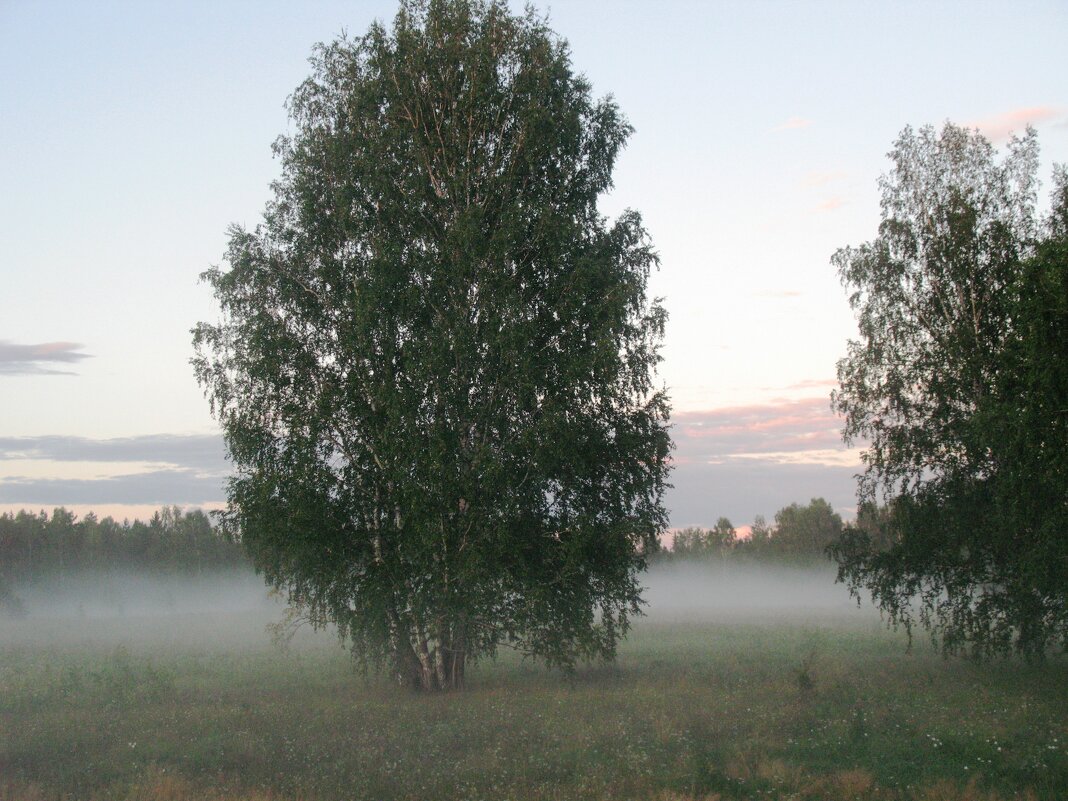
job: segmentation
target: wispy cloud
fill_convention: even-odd
[[[812,120],[798,116],[791,116],[786,120],[773,128],[772,131],[794,130],[806,128],[812,125]]]
[[[225,459],[225,446],[221,434],[193,435],[156,434],[125,438],[93,439],[70,436],[0,437],[0,460],[47,460],[59,462],[142,462],[171,465],[175,467],[216,473],[227,471],[229,466]]]
[[[722,462],[743,459],[781,463],[786,460],[782,454],[794,454],[788,458],[791,463],[842,464],[843,459],[856,463],[855,455],[843,457],[842,453],[848,453],[840,441],[841,420],[831,411],[827,397],[819,397],[765,404],[729,407],[704,411],[686,412],[675,415],[672,433],[677,447],[676,456],[694,463]]]
[[[1014,134],[1019,134],[1023,133],[1027,125],[1037,125],[1041,123],[1054,121],[1064,116],[1065,112],[1063,108],[1051,106],[1035,106],[1011,110],[989,117],[969,122],[967,126],[971,128],[976,128],[985,136],[993,142],[998,143],[1005,142]]]
[[[193,470],[179,469],[167,469],[127,475],[92,479],[52,479],[12,477],[0,480],[0,503],[51,506],[83,504],[120,504],[195,505],[217,503],[224,497],[222,480],[216,476],[202,475]]]
[[[841,420],[832,412],[827,396],[680,413],[674,416],[673,436],[676,446],[671,488],[665,497],[672,527],[710,526],[722,515],[739,525],[750,523],[758,514],[770,521],[777,510],[794,502],[805,503],[818,496],[826,499],[845,516],[851,518],[855,509],[856,475],[862,469],[857,451],[845,448],[840,439]],[[825,389],[834,382],[818,379],[797,382],[791,389]]]
[[[841,181],[848,177],[848,173],[841,170],[834,170],[830,171],[810,171],[800,180],[800,187],[807,189],[817,188]]]
[[[847,202],[842,196],[833,196],[814,206],[814,210],[818,212],[832,212],[844,206]]]
[[[782,465],[817,464],[828,466],[839,466],[856,468],[860,461],[858,451],[849,449],[837,448],[820,449],[796,451],[745,453],[734,455],[733,460],[742,459]]]
[[[74,375],[73,371],[58,369],[48,366],[54,364],[75,364],[87,358],[91,355],[79,352],[84,346],[78,343],[68,342],[50,342],[34,344],[18,344],[5,340],[0,340],[0,375]]]
[[[224,483],[232,468],[225,458],[225,446],[221,435],[180,435],[159,434],[115,439],[92,439],[70,436],[0,437],[0,504],[15,504],[55,506],[134,504],[217,504],[224,498]]]
[[[825,496],[836,508],[848,509],[853,500],[857,468],[838,441],[839,421],[832,415],[825,397],[800,401],[733,407],[677,414],[673,431],[678,447],[674,455],[673,487],[665,498],[672,526],[711,525],[722,515],[739,524],[751,522],[758,513],[770,519],[776,510],[792,502]],[[64,506],[84,514],[93,509],[100,515],[146,519],[161,505],[220,507],[225,503],[225,476],[229,471],[221,435],[153,435],[103,440],[56,436],[25,438],[0,438],[0,511]],[[115,465],[103,475],[58,477],[78,464],[94,470],[104,464]],[[54,473],[27,475],[32,464],[36,469],[49,460],[57,466]]]

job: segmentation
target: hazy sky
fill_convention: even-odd
[[[651,291],[664,297],[671,316],[661,374],[674,399],[677,467],[669,500],[673,525],[710,524],[723,514],[740,524],[818,494],[848,514],[858,459],[841,447],[827,397],[854,322],[828,258],[836,248],[873,238],[878,222],[877,177],[889,167],[885,155],[901,128],[950,121],[977,126],[999,144],[1029,122],[1039,130],[1045,180],[1053,162],[1068,161],[1068,3],[634,2],[579,0],[546,5],[553,28],[570,41],[575,68],[589,77],[597,95],[612,93],[636,129],[602,209],[612,216],[628,206],[641,211],[663,262]],[[221,441],[189,366],[191,325],[216,314],[198,273],[221,260],[228,223],[256,224],[278,171],[269,144],[289,127],[283,101],[308,72],[311,45],[394,16],[395,2],[40,2],[0,0],[0,509],[66,507],[134,516],[165,503],[218,506],[226,468]]]

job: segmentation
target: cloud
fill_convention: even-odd
[[[771,520],[776,511],[794,502],[806,503],[814,497],[824,497],[842,516],[851,517],[855,512],[856,475],[862,468],[857,451],[845,448],[840,439],[841,420],[832,412],[826,396],[679,413],[673,417],[672,437],[677,445],[673,457],[672,487],[665,496],[671,527],[710,526],[722,515],[739,525],[750,523],[758,513]],[[799,381],[796,388],[813,388],[833,385],[830,380]]]
[[[12,477],[0,480],[0,503],[34,506],[57,506],[83,504],[115,504],[194,505],[219,503],[224,496],[223,481],[219,476],[201,474],[188,469],[165,469],[112,477],[93,479],[49,479]]]
[[[675,415],[672,435],[676,443],[678,457],[697,463],[721,462],[743,458],[751,459],[763,456],[769,463],[783,459],[772,455],[787,453],[810,454],[812,463],[828,463],[824,452],[845,451],[840,438],[841,420],[832,413],[827,397],[817,397],[776,403],[729,407],[704,411],[686,412]],[[791,457],[795,461],[803,461],[803,456]]]
[[[195,435],[156,434],[125,438],[105,439],[92,439],[70,436],[0,437],[0,460],[48,460],[62,462],[139,462],[160,463],[202,472],[223,473],[230,469],[225,457],[225,445],[221,434]]]
[[[814,210],[818,212],[832,212],[845,205],[847,202],[842,196],[833,196],[814,207]]]
[[[800,187],[808,189],[821,187],[842,180],[848,177],[848,173],[840,170],[833,171],[812,171],[806,174],[800,182]]]
[[[1014,133],[1019,134],[1023,133],[1027,125],[1035,125],[1045,122],[1056,120],[1064,115],[1064,110],[1058,107],[1046,106],[1035,106],[1008,111],[994,116],[970,122],[967,127],[976,128],[985,136],[993,142],[998,143],[1007,141]]]
[[[813,123],[809,119],[797,116],[792,116],[772,129],[774,131],[791,130],[795,130],[808,127]]]
[[[56,369],[44,366],[51,363],[75,364],[91,355],[77,352],[85,346],[78,343],[68,342],[52,342],[33,344],[18,344],[5,340],[0,340],[0,375],[73,375],[73,371]]]
[[[0,437],[0,503],[51,506],[145,504],[219,504],[224,497],[223,484],[231,469],[221,434],[181,435],[158,434],[114,439],[92,439],[70,436]],[[102,465],[114,466],[102,473],[97,472]]]
[[[841,466],[855,468],[860,464],[860,449],[830,448],[799,451],[764,452],[739,454],[731,457],[732,460],[745,460],[758,461],[776,464],[817,464],[827,466]]]
[[[670,489],[665,499],[672,526],[711,525],[722,515],[740,526],[762,513],[769,521],[777,510],[791,503],[822,496],[845,515],[855,506],[854,455],[839,443],[840,420],[834,416],[825,397],[679,413],[674,416],[672,434],[677,444]],[[155,435],[99,440],[68,436],[0,437],[0,460],[8,466],[0,480],[0,509],[65,507],[133,517],[160,505],[219,507],[225,504],[225,477],[231,469],[225,458],[225,446],[221,435]],[[129,465],[130,469],[91,477],[30,477],[16,474],[21,460],[91,467],[98,464]],[[833,382],[799,381],[798,388],[814,387]]]

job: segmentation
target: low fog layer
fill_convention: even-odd
[[[53,575],[36,583],[14,586],[25,612],[20,616],[0,615],[0,646],[17,649],[46,647],[54,652],[106,653],[115,648],[149,649],[153,653],[169,652],[198,658],[214,655],[227,659],[238,653],[277,649],[276,635],[289,629],[284,625],[286,606],[283,599],[269,593],[262,578],[248,568],[191,575],[121,572],[81,572]],[[654,566],[644,577],[647,615],[634,621],[636,629],[688,623],[846,627],[878,625],[878,614],[867,600],[859,607],[842,585],[835,585],[833,567],[807,568],[753,564],[673,562]],[[301,625],[286,648],[296,652],[340,648],[334,627],[317,631]]]
[[[61,619],[107,619],[199,614],[227,614],[251,612],[278,611],[280,602],[269,596],[263,579],[250,569],[234,569],[190,575],[126,571],[79,571],[49,575],[31,583],[16,585],[14,589],[21,603],[27,620]]]
[[[722,620],[755,618],[788,620],[813,617],[858,620],[879,617],[866,595],[860,607],[844,585],[835,583],[835,568],[831,564],[809,567],[784,565],[726,562],[676,562],[652,566],[645,578],[645,611],[651,621],[667,619]]]
[[[213,616],[252,613],[280,620],[285,602],[269,593],[262,578],[249,569],[236,569],[192,575],[158,574],[127,571],[92,572],[83,571],[53,575],[15,588],[27,621],[131,619],[197,615]],[[650,621],[687,619],[712,620],[739,618],[792,619],[813,615],[856,619],[877,614],[866,597],[860,607],[843,585],[835,583],[833,565],[806,567],[728,562],[675,562],[654,565],[644,577],[644,610]]]

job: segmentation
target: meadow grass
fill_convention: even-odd
[[[905,639],[867,615],[779,615],[649,619],[638,623],[613,665],[581,667],[572,677],[544,670],[510,653],[472,668],[465,692],[422,696],[354,672],[349,657],[329,634],[303,634],[285,652],[271,645],[259,615],[241,614],[110,621],[25,621],[0,625],[0,801],[43,801],[62,798],[233,801],[271,799],[572,799],[900,799],[938,801],[1026,798],[1052,801],[1068,797],[1068,661],[1059,657],[1034,665],[1013,661],[980,664],[942,657],[924,640],[907,652]]]

